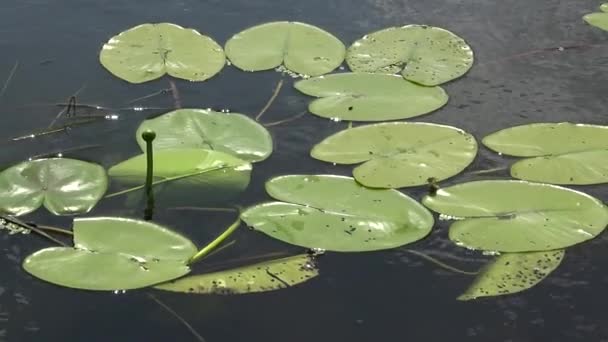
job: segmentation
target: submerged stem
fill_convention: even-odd
[[[154,171],[153,164],[153,147],[152,143],[156,136],[155,131],[147,130],[142,133],[142,137],[146,144],[146,154],[147,166],[146,171],[145,190],[147,201],[147,205],[145,210],[144,219],[149,220],[152,218],[154,205],[153,180]]]
[[[174,102],[174,107],[177,109],[182,108],[182,105],[180,96],[176,83],[172,80],[170,78],[169,82],[172,95]]]
[[[189,260],[188,264],[192,264],[197,262],[201,260],[207,256],[216,248],[222,243],[240,226],[241,222],[240,217],[235,220],[235,222],[226,229],[223,233],[210,243],[208,244]]]
[[[17,60],[14,65],[9,74],[9,75],[5,81],[5,82],[1,90],[0,91],[0,98],[1,100],[8,87],[13,77],[16,72],[19,65],[19,61]]]
[[[202,342],[206,342],[206,341],[189,323],[176,312],[166,304],[161,301],[155,296],[152,294],[148,294],[148,297],[154,301],[165,310],[168,312],[180,321],[192,334],[197,340]]]
[[[297,114],[292,117],[280,120],[277,121],[264,124],[265,127],[270,127],[279,125],[285,123],[291,122],[296,120],[304,116],[309,111],[305,110]]]
[[[416,255],[420,257],[437,265],[438,266],[451,271],[454,272],[467,275],[477,275],[478,273],[479,272],[475,272],[465,271],[449,265],[439,260],[421,252],[409,249],[405,249],[404,251],[414,255]]]
[[[284,80],[281,78],[277,84],[277,85],[274,90],[272,95],[266,104],[257,115],[255,118],[256,121],[259,121],[262,116],[270,107],[277,97],[283,85]]]

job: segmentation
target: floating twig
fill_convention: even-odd
[[[154,301],[160,306],[180,321],[192,334],[197,340],[202,342],[206,342],[206,341],[188,322],[166,304],[161,301],[155,296],[152,294],[148,294],[148,297]]]
[[[132,104],[136,102],[144,100],[157,96],[161,95],[166,94],[169,92],[172,92],[172,88],[165,88],[160,90],[131,100],[125,103],[126,104]]]
[[[276,126],[282,124],[291,122],[296,120],[302,117],[309,112],[306,110],[303,111],[297,114],[292,117],[269,123],[263,124],[265,127],[269,127]]]
[[[272,95],[265,105],[257,115],[255,118],[256,121],[259,121],[262,116],[270,107],[277,97],[283,85],[284,80],[281,78],[278,82],[274,90]]]
[[[56,116],[51,122],[47,128],[52,128],[61,117],[61,116],[65,114],[68,109],[67,107],[64,107]],[[86,83],[84,83],[70,98],[78,96],[86,87]]]
[[[289,256],[293,254],[286,251],[281,252],[272,252],[260,255],[255,256],[243,257],[222,262],[218,263],[204,264],[205,270],[208,273],[240,266],[244,264],[250,264],[267,261]]]
[[[9,75],[5,81],[3,86],[1,90],[0,91],[0,98],[1,100],[8,87],[13,77],[16,72],[19,65],[19,61],[17,60],[14,65],[9,74]]]
[[[0,215],[0,219],[18,226],[25,228],[38,234],[41,236],[46,238],[64,247],[68,247],[68,245],[61,241],[53,237],[44,231],[40,229],[38,229],[35,225],[31,225],[22,221],[15,217],[7,215]]]
[[[199,207],[185,206],[183,207],[177,207],[167,208],[166,210],[188,211],[202,211],[223,212],[228,212],[232,213],[237,212],[240,210],[237,208],[226,208],[204,207]]]
[[[476,275],[479,273],[477,272],[465,271],[449,265],[439,260],[421,252],[409,249],[404,249],[405,252],[418,256],[437,265],[443,268],[451,271],[457,273],[468,275]]]
[[[69,230],[61,228],[44,225],[34,224],[30,224],[33,226],[44,231],[47,231],[61,234],[66,235],[73,236],[73,232]]]
[[[169,78],[169,82],[172,95],[174,102],[174,107],[177,109],[182,108],[182,105],[180,95],[176,84],[174,80],[170,79]]]

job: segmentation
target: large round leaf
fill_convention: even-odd
[[[353,174],[357,181],[368,187],[395,188],[427,184],[429,179],[442,180],[457,174],[473,161],[477,152],[477,144],[473,136],[459,129],[453,127],[426,123],[417,123],[395,122],[362,126],[341,131],[327,138],[312,149],[311,156],[316,159],[339,164],[362,164],[354,169]]]
[[[9,168],[0,173],[0,212],[18,216],[32,212],[43,205],[52,213],[56,215],[69,215],[85,213],[91,210],[106,192],[108,183],[105,170],[99,165],[72,159],[62,158],[52,158],[24,162]]]
[[[522,160],[514,164],[511,168],[511,175],[516,178],[534,181],[558,184],[598,184],[608,182],[608,126],[587,125],[568,123],[539,123],[508,128],[490,135],[483,139],[483,143],[488,147],[503,154],[522,157],[537,157]]]
[[[66,287],[90,290],[121,290],[145,287],[180,277],[190,272],[187,262],[197,251],[196,246],[188,239],[164,227],[148,222],[123,218],[101,217],[74,220],[74,248],[62,247],[46,248],[35,253],[26,258],[23,264],[24,269],[31,274],[43,280]]]
[[[270,202],[251,207],[242,213],[242,219],[251,227],[279,240],[304,247],[346,252],[353,251],[367,251],[393,248],[422,239],[430,232],[434,222],[431,214],[415,200],[395,190],[370,189],[358,184],[353,178],[328,175],[289,175],[275,178],[266,183],[266,189],[270,196],[282,202]]]
[[[334,119],[354,121],[373,121],[394,120],[408,118],[426,114],[440,108],[448,102],[448,96],[442,88],[421,86],[405,80],[401,77],[393,75],[362,73],[340,73],[299,81],[294,85],[298,90],[308,95],[322,98],[313,101],[309,106],[309,111],[319,116]]]
[[[538,284],[559,266],[564,256],[564,250],[557,250],[555,251],[532,252],[522,253],[507,253],[500,255],[482,269],[480,273],[471,285],[458,299],[463,301],[475,299],[481,297],[495,296],[511,294],[526,290]]]
[[[607,31],[608,31],[608,3],[603,3],[600,8],[601,12],[588,14],[583,17],[584,21],[591,25]]]
[[[511,252],[543,251],[561,249],[593,238],[603,231],[608,223],[608,208],[600,201],[583,193],[557,186],[521,181],[496,180],[471,182],[440,189],[433,195],[426,196],[422,202],[429,208],[444,215],[458,219],[450,228],[449,236],[455,243],[469,248],[492,251]]]
[[[103,47],[100,53],[100,61],[103,66],[116,76],[131,83],[141,83],[159,78],[166,73],[174,77],[194,81],[203,81],[210,78],[219,72],[225,64],[225,56],[221,47],[212,39],[192,29],[186,29],[174,24],[164,23],[156,24],[142,24],[125,31],[111,38]]]
[[[401,73],[405,79],[428,86],[437,85],[444,83],[464,75],[471,67],[473,63],[473,52],[464,40],[451,32],[440,28],[422,25],[409,25],[401,27],[392,27],[369,34],[358,40],[350,46],[347,52],[346,60],[351,70],[357,72],[390,73],[388,74]]]
[[[209,203],[220,202],[241,192],[248,186],[252,167],[249,163],[231,155],[221,152],[199,149],[162,149],[154,152],[154,181],[153,185],[157,193],[156,200],[164,200],[172,203],[179,202],[188,202],[190,206],[194,204],[181,199],[194,200],[187,194],[195,194],[202,203]],[[146,155],[142,154],[120,163],[109,169],[108,174],[118,181],[130,185],[136,185],[135,189],[143,189],[146,176]]]
[[[282,21],[266,23],[249,28],[233,36],[226,44],[225,48],[227,56],[232,63],[239,68],[246,71],[256,71],[272,69],[284,64],[286,68],[294,72],[311,76],[321,75],[330,72],[336,68],[343,62],[345,54],[345,46],[341,41],[329,33],[317,27],[303,23]]]
[[[157,137],[153,142],[154,149],[169,149],[200,148],[223,152],[234,155],[244,160],[253,162],[262,160],[268,157],[272,151],[272,138],[266,129],[255,121],[244,115],[236,113],[221,113],[209,110],[195,109],[180,109],[143,122],[139,127],[136,134],[137,140],[143,152],[146,150],[146,143],[141,136],[144,131],[149,130],[156,131]]]
[[[305,254],[256,264],[223,271],[206,274],[190,276],[155,286],[158,289],[175,292],[206,294],[239,294],[265,292],[286,288],[308,281],[319,274],[318,270],[311,256]]]

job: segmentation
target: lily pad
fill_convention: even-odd
[[[61,158],[51,158],[24,162],[8,168],[0,173],[0,212],[17,216],[24,215],[34,211],[43,205],[52,213],[56,215],[69,215],[86,213],[92,209],[102,197],[107,190],[108,182],[105,169],[98,165],[73,159]]]
[[[472,249],[505,252],[520,252],[543,251],[561,249],[592,239],[603,231],[608,223],[608,208],[599,200],[580,192],[552,185],[522,181],[492,180],[465,183],[439,189],[435,195],[427,195],[422,202],[431,209],[448,217],[458,219],[450,228],[449,238],[457,244]]]
[[[220,294],[224,295],[254,293],[273,291],[293,286],[304,282],[316,277],[319,273],[314,261],[310,255],[305,254],[292,257],[280,259],[213,273],[190,276],[155,286],[158,289],[175,292],[206,294]]]
[[[225,56],[221,46],[212,39],[192,29],[187,29],[177,25],[168,23],[152,24],[148,23],[131,28],[111,38],[103,47],[100,53],[100,63],[109,71],[116,76],[131,83],[141,83],[162,77],[165,73],[171,76],[192,81],[203,81],[212,77],[220,71],[225,65]]]
[[[358,40],[350,46],[347,52],[346,60],[351,70],[357,72],[369,72],[391,74],[401,73],[405,79],[427,86],[439,85],[462,76],[472,67],[474,58],[473,51],[463,39],[451,32],[441,28],[423,25],[408,25],[401,27],[392,27],[369,34]]]
[[[303,80],[296,83],[295,87],[302,93],[320,98],[310,103],[309,108],[310,112],[322,117],[340,120],[359,121],[378,121],[404,119],[427,114],[444,106],[448,100],[448,96],[442,88],[421,86],[405,80],[400,76],[366,73],[340,73]]]
[[[473,283],[458,299],[464,301],[470,300],[482,297],[495,296],[517,293],[528,289],[538,284],[560,265],[565,253],[564,250],[521,253],[507,253],[499,256],[493,261],[483,268]]]
[[[270,196],[281,202],[263,203],[247,209],[240,216],[249,226],[274,238],[288,243],[304,247],[343,252],[368,251],[395,248],[421,239],[429,233],[434,223],[432,215],[419,203],[402,193],[395,190],[365,188],[350,177],[327,175],[289,175],[275,178],[266,183],[266,189]]]
[[[608,3],[603,3],[600,7],[601,12],[588,14],[583,17],[584,21],[593,26],[600,28],[600,29],[608,31]]]
[[[157,135],[153,145],[156,150],[167,149],[200,148],[227,153],[249,162],[260,161],[268,157],[272,152],[272,139],[268,131],[261,125],[243,114],[233,113],[221,113],[209,110],[195,109],[180,109],[162,115],[153,119],[144,121],[139,127],[136,134],[137,140],[143,152],[146,150],[146,143],[141,136],[144,131],[149,130],[155,131]]]
[[[156,200],[165,200],[175,204],[175,201],[189,203],[190,206],[196,198],[191,198],[192,194],[196,195],[202,203],[213,202],[220,202],[226,198],[230,198],[246,189],[249,183],[251,171],[251,164],[231,155],[221,152],[199,149],[162,149],[154,152],[154,180],[153,185],[157,195]],[[108,174],[119,182],[136,186],[128,190],[139,190],[144,188],[147,167],[146,162],[146,155],[142,154],[120,163],[109,169]]]
[[[232,64],[245,71],[258,71],[272,69],[284,65],[287,69],[300,74],[311,76],[316,76],[328,73],[335,69],[343,62],[345,54],[345,45],[333,35],[317,27],[305,23],[281,21],[267,23],[249,28],[233,36],[226,44],[225,48],[226,54]]]
[[[608,126],[587,125],[568,123],[538,123],[508,128],[490,135],[483,139],[483,144],[495,151],[508,155],[522,157],[533,157],[516,162],[511,168],[511,175],[516,178],[527,180],[557,184],[574,184],[579,185],[608,183]]]
[[[312,157],[323,161],[341,164],[354,164],[363,163],[354,169],[353,174],[356,180],[365,186],[377,188],[397,188],[427,184],[430,177],[438,181],[451,177],[459,173],[473,161],[477,152],[477,144],[473,136],[457,128],[437,124],[396,122],[362,126],[341,131],[327,138],[313,148],[311,152]]]
[[[74,247],[56,247],[43,249],[27,257],[23,264],[25,270],[36,277],[51,283],[66,287],[90,290],[122,290],[140,288],[171,280],[189,273],[188,261],[197,251],[196,246],[188,239],[166,228],[153,223],[123,218],[107,217],[74,219]]]

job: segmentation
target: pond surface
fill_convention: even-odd
[[[466,76],[444,86],[452,99],[442,110],[413,120],[453,125],[481,137],[500,129],[525,123],[570,121],[606,125],[608,78],[608,33],[585,25],[580,17],[596,10],[601,2],[554,0],[529,1],[439,0],[414,1],[396,0],[269,1],[189,0],[133,2],[77,0],[4,0],[0,4],[0,80],[6,79],[17,60],[18,67],[0,103],[2,149],[0,165],[8,165],[38,155],[84,145],[102,145],[67,155],[109,166],[140,152],[133,135],[142,119],[165,110],[119,110],[120,120],[75,128],[66,132],[11,144],[3,141],[47,127],[61,108],[54,106],[79,90],[78,102],[116,108],[138,106],[172,108],[173,101],[169,93],[131,104],[129,100],[169,87],[168,78],[133,86],[110,75],[97,61],[101,45],[116,33],[144,22],[171,22],[200,30],[223,44],[231,35],[251,25],[274,20],[296,20],[318,25],[342,39],[347,45],[362,35],[385,27],[415,23],[445,27],[466,39],[476,52],[476,64]],[[184,295],[154,291],[154,295],[175,310],[209,342],[256,341],[500,341],[521,342],[544,341],[608,341],[608,311],[603,306],[608,279],[608,248],[605,234],[590,242],[569,249],[562,266],[538,286],[521,294],[464,302],[454,300],[474,278],[444,270],[405,251],[412,248],[469,271],[478,269],[489,257],[457,247],[447,239],[447,222],[438,221],[430,237],[412,245],[382,252],[343,254],[329,253],[320,259],[321,276],[299,286],[276,292],[238,296]],[[147,295],[153,291],[132,291],[122,294],[86,292],[62,288],[34,279],[21,269],[21,261],[30,253],[49,244],[43,239],[0,235],[0,340],[13,341],[196,341],[185,327]],[[318,173],[349,174],[350,168],[321,163],[308,157],[312,145],[348,125],[308,115],[296,121],[270,128],[275,141],[275,153],[267,161],[255,165],[252,183],[236,204],[245,206],[268,199],[262,186],[269,177],[291,173]],[[245,73],[229,66],[207,83],[176,82],[184,107],[227,109],[253,116],[263,107],[282,75],[276,72]],[[196,267],[196,271],[243,263],[241,259],[278,252],[295,254],[302,250],[244,229],[235,234],[236,244]],[[235,218],[229,213],[157,210],[155,220],[179,230],[201,245],[209,241]],[[284,75],[285,87],[262,121],[276,121],[304,111],[309,99],[293,90],[291,77]],[[445,184],[477,179],[470,171],[506,166],[509,160],[482,148],[475,164]],[[102,202],[91,214],[140,216],[142,209],[128,210],[121,199]],[[70,218],[55,218],[41,210],[26,219],[69,228]],[[580,188],[605,201],[608,197],[606,186]],[[426,189],[405,191],[419,200]],[[187,194],[191,196],[210,196],[214,194]]]

